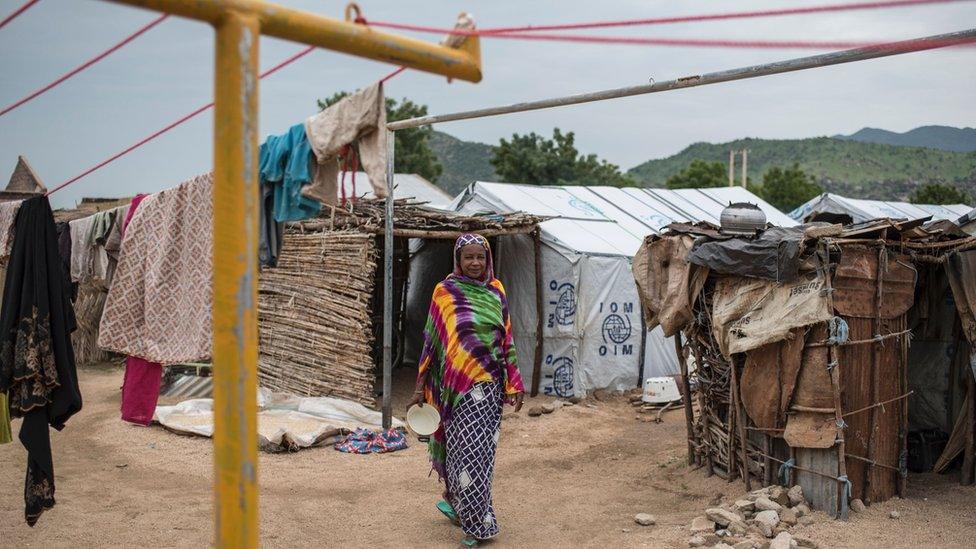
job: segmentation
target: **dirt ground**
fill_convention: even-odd
[[[539,418],[528,418],[526,409],[547,399],[530,399],[520,415],[505,420],[496,468],[494,500],[502,531],[492,547],[687,547],[689,522],[718,499],[730,501],[745,491],[740,483],[728,483],[687,467],[682,412],[668,413],[663,424],[643,423],[623,399],[572,406]],[[122,371],[116,366],[84,367],[79,373],[86,405],[61,434],[52,432],[56,468],[57,504],[32,530],[23,522],[22,495],[25,453],[18,441],[0,448],[0,547],[199,547],[211,542],[211,440],[174,435],[157,426],[146,429],[121,423],[118,411]],[[347,455],[326,447],[290,454],[261,454],[259,467],[262,546],[268,547],[344,546],[361,547],[456,547],[461,535],[433,507],[441,491],[435,478],[429,478],[425,447],[415,441],[408,450],[384,455]],[[972,547],[976,538],[976,489],[959,487],[954,476],[921,475],[909,477],[910,498],[878,504],[847,522],[832,521],[817,513],[818,523],[796,530],[828,547]],[[657,526],[641,528],[632,521],[635,513],[655,514]],[[902,514],[898,520],[887,518],[893,508]]]

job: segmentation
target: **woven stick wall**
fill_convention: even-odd
[[[370,304],[375,282],[374,277],[377,259],[375,236],[359,232],[320,232],[302,233],[290,228],[283,241],[277,267],[263,270],[259,278],[259,326],[260,336],[259,381],[262,386],[304,396],[335,396],[374,406],[373,390],[375,377],[371,355],[372,333],[370,315]]]

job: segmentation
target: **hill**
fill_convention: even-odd
[[[452,196],[456,196],[468,185],[476,180],[495,181],[497,177],[490,161],[492,146],[481,143],[464,141],[442,132],[434,131],[429,141],[430,146],[443,167],[443,172],[438,178],[436,184]]]
[[[864,128],[857,132],[847,136],[839,135],[833,136],[838,139],[870,143],[916,147],[924,147],[949,151],[962,152],[971,152],[976,151],[976,128],[959,128],[933,125],[920,127],[903,133],[898,133],[876,128]]]
[[[976,152],[954,152],[929,148],[899,146],[820,137],[794,140],[744,139],[719,144],[697,143],[670,157],[646,162],[631,169],[628,173],[644,186],[661,187],[668,178],[683,169],[694,159],[727,163],[730,149],[748,149],[748,175],[751,181],[759,181],[766,169],[776,166],[785,167],[797,162],[803,170],[815,175],[826,190],[850,197],[894,200],[906,200],[914,188],[925,182],[939,182],[955,184],[976,197]]]

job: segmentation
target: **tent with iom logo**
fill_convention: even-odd
[[[538,186],[475,182],[455,199],[450,208],[466,214],[523,212],[552,218],[541,224],[541,285],[536,276],[534,235],[512,235],[493,239],[496,273],[507,288],[520,366],[527,388],[534,384],[538,324],[537,286],[543,289],[539,393],[562,397],[581,396],[598,389],[623,390],[641,386],[645,378],[679,374],[674,345],[659,329],[645,332],[640,303],[630,264],[646,235],[657,233],[672,222],[707,221],[718,224],[721,210],[731,202],[751,202],[763,209],[770,223],[791,227],[797,223],[742,187],[678,190],[569,186]],[[446,244],[427,243],[411,260],[407,308],[407,361],[415,361],[432,286],[450,270],[451,253]]]

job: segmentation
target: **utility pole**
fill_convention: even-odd
[[[736,151],[730,148],[729,155],[729,178],[728,176],[729,184],[729,188],[734,186],[735,158]]]
[[[743,188],[747,188],[747,171],[748,153],[748,149],[744,149],[741,151],[742,157],[742,166],[741,185]]]

